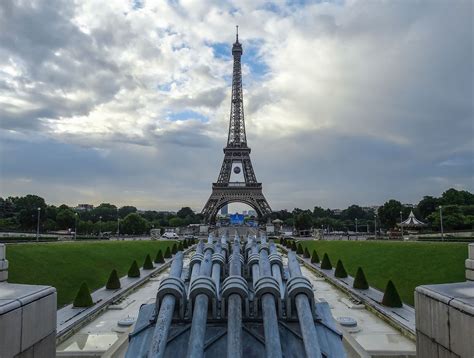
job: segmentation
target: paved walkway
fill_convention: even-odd
[[[354,279],[351,275],[346,278],[336,278],[334,275],[334,269],[330,270],[325,270],[320,268],[320,264],[315,264],[310,262],[310,259],[303,258],[299,255],[297,255],[298,260],[311,270],[315,271],[331,283],[351,296],[362,302],[368,307],[377,313],[381,317],[401,330],[405,334],[414,339],[416,335],[415,324],[415,309],[409,305],[403,304],[403,307],[399,308],[394,308],[383,306],[381,303],[384,293],[371,287],[367,290],[363,290],[355,289],[352,287]],[[287,248],[280,245],[279,246],[283,251],[288,252]]]
[[[57,317],[56,340],[58,344],[66,339],[72,334],[78,330],[82,325],[91,320],[108,307],[112,303],[128,292],[136,288],[141,285],[152,277],[162,272],[171,266],[174,257],[161,264],[154,264],[155,268],[151,270],[146,270],[140,269],[140,277],[136,278],[132,278],[125,276],[120,279],[121,284],[121,288],[116,290],[108,290],[104,287],[94,291],[91,295],[95,304],[87,308],[74,308],[71,304],[62,308],[57,311]],[[193,246],[184,251],[185,254],[194,249]]]

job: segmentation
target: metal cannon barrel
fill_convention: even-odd
[[[302,334],[305,351],[308,358],[321,358],[321,350],[313,318],[313,314],[307,294],[303,293],[300,293],[295,295],[295,304],[299,320],[300,328]],[[301,277],[303,277],[300,266],[297,260],[295,252],[289,251],[288,254],[288,264],[290,276],[291,279]]]
[[[150,349],[149,348],[148,358],[160,358],[164,356],[167,341],[176,301],[176,297],[171,294],[167,294],[162,299],[154,331]],[[181,251],[177,253],[171,266],[169,277],[174,278],[180,278],[182,272],[183,262],[183,253]]]
[[[200,293],[194,299],[193,317],[187,353],[187,358],[199,358],[204,356],[204,343],[209,302],[209,297],[205,294]],[[213,239],[210,235],[204,249],[204,256],[200,265],[199,276],[194,278],[193,283],[198,282],[199,279],[211,276],[213,247],[212,243]]]
[[[238,294],[231,294],[228,299],[228,317],[229,317],[227,325],[228,329],[227,344],[227,358],[238,358],[242,357],[242,297]],[[230,258],[229,272],[230,276],[237,276],[241,277],[240,244],[237,237],[232,246],[232,254]]]

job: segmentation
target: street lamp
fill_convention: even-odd
[[[439,208],[440,216],[440,221],[441,237],[442,241],[444,241],[444,235],[443,222],[442,211],[442,207],[440,204]]]
[[[99,237],[102,237],[101,224],[102,216],[99,216]]]
[[[358,220],[359,219],[355,218],[355,223],[356,235],[356,239],[358,239]]]
[[[78,239],[77,238],[77,222],[78,214],[76,211],[75,216],[75,225],[74,236],[74,240]]]
[[[120,231],[120,221],[119,210],[117,207],[117,239],[118,239]]]
[[[377,237],[377,215],[374,215],[374,238],[376,241]]]
[[[41,209],[39,206],[37,209],[37,228],[36,237],[36,241],[39,241],[39,237],[40,223],[40,215]]]
[[[400,211],[400,218],[401,234],[401,235],[403,241],[404,232],[403,234],[403,224],[402,211]]]

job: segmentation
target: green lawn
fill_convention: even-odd
[[[92,291],[105,285],[111,270],[116,268],[120,276],[126,275],[131,264],[135,259],[141,268],[145,258],[148,253],[154,258],[159,248],[165,250],[167,246],[171,246],[176,241],[132,241],[110,242],[77,242],[34,244],[7,244],[6,254],[9,261],[9,282],[14,283],[39,284],[50,285],[56,287],[58,294],[58,307],[71,303],[82,281],[86,281]]]
[[[389,279],[394,282],[403,301],[409,305],[414,305],[414,290],[416,286],[427,284],[444,283],[465,281],[465,260],[468,255],[467,243],[444,243],[410,242],[352,241],[301,241],[303,248],[307,247],[311,254],[315,248],[321,260],[325,252],[329,255],[333,268],[339,259],[341,259],[348,273],[354,277],[358,266],[362,267],[370,285],[383,291]]]

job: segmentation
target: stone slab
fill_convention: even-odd
[[[470,245],[469,243],[468,250],[468,255],[470,259],[474,259],[474,245],[472,242]]]
[[[420,292],[416,292],[415,298],[416,302],[416,325],[417,331],[422,333],[431,339],[446,347],[450,346],[449,337],[449,306],[445,303],[428,296]]]
[[[416,347],[417,355],[418,358],[439,358],[437,344],[433,342],[430,338],[426,336],[422,333],[417,331]]]
[[[18,354],[21,350],[21,324],[22,308],[18,305],[16,309],[10,310],[4,313],[0,313],[0,357],[13,357]]]
[[[474,357],[474,316],[461,311],[454,307],[449,307],[449,314],[450,322],[449,320],[450,342],[450,350],[462,357]]]
[[[0,271],[0,282],[6,282],[8,279],[8,271],[4,270],[6,271]]]
[[[6,253],[5,244],[0,244],[0,260],[1,260],[5,259],[6,255]]]
[[[474,281],[474,270],[466,270],[466,280],[470,281]]]
[[[466,269],[474,270],[474,259],[466,259],[465,261],[465,265]]]
[[[8,260],[1,260],[0,258],[0,271],[7,270],[8,270],[9,264]]]

